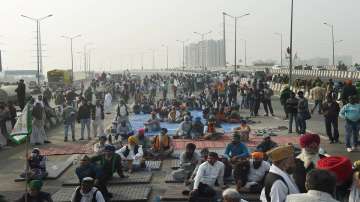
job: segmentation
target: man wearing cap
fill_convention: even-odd
[[[160,121],[156,114],[157,113],[153,111],[152,113],[151,111],[151,116],[149,120],[148,121],[144,123],[145,127],[145,129],[148,129],[150,131],[159,131],[160,129]]]
[[[242,183],[246,185],[243,187],[251,192],[260,192],[263,187],[264,180],[266,175],[269,171],[270,167],[269,163],[263,160],[264,156],[264,153],[260,152],[253,152],[251,155],[252,158],[248,161],[250,161],[250,167],[249,172],[247,176],[247,181]],[[238,185],[238,181],[236,184]]]
[[[95,156],[91,158],[91,162],[96,163],[98,163],[100,169],[102,174],[100,179],[98,180],[98,184],[99,188],[102,192],[105,197],[105,198],[113,196],[108,192],[108,191],[106,187],[107,182],[112,178],[114,173],[117,172],[120,177],[123,178],[125,177],[122,170],[121,157],[117,154],[115,152],[115,147],[112,145],[106,145],[104,150],[104,154],[102,154]]]
[[[271,159],[273,164],[270,167],[269,172],[265,178],[264,184],[264,188],[262,190],[260,198],[261,202],[284,202],[287,195],[292,194],[296,194],[300,192],[296,184],[290,175],[291,175],[294,169],[295,165],[294,150],[293,146],[279,146],[266,153]]]
[[[139,169],[142,164],[144,164],[142,146],[138,144],[136,137],[132,136],[131,135],[128,139],[128,145],[123,146],[123,147],[116,151],[116,153],[120,155],[124,163],[126,163],[129,173],[131,173],[135,170]]]
[[[99,189],[94,186],[94,179],[90,177],[85,177],[87,178],[84,178],[79,187],[77,187],[71,198],[71,202],[95,202],[93,201],[100,202],[105,202],[103,195]]]
[[[17,199],[16,202],[53,202],[53,201],[50,194],[46,192],[41,191],[43,184],[41,180],[33,180],[29,182],[29,187],[30,189],[28,193],[24,193],[21,198]]]
[[[160,134],[155,136],[152,142],[152,148],[151,153],[153,156],[162,158],[170,156],[173,153],[174,149],[171,137],[167,134],[168,130],[166,128],[162,128]]]
[[[83,179],[87,177],[91,177],[95,179],[100,179],[101,175],[100,169],[96,167],[96,165],[95,164],[90,162],[90,158],[86,155],[85,155],[81,158],[80,163],[80,164],[75,170],[76,175],[81,183]]]
[[[257,144],[256,151],[259,151],[264,153],[264,154],[274,148],[278,146],[276,142],[272,141],[270,136],[269,133],[265,133],[263,136],[263,140],[258,146]],[[267,155],[265,155],[265,159],[267,159]]]
[[[247,146],[240,141],[240,135],[235,132],[234,132],[232,136],[232,142],[227,145],[225,150],[224,155],[225,156],[233,163],[237,161],[240,158],[245,158],[249,156],[249,152]]]

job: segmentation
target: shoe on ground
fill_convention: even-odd
[[[85,139],[83,138],[78,139],[81,141]]]
[[[347,148],[347,152],[349,152],[349,153],[353,151],[352,148]]]
[[[43,142],[46,144],[50,143],[52,142],[47,140]]]
[[[188,190],[184,190],[183,189],[182,194],[188,196],[190,193],[190,191]]]

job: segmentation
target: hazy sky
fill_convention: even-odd
[[[78,52],[83,50],[83,45],[88,42],[92,43],[91,61],[92,67],[97,70],[115,70],[125,66],[139,69],[141,62],[141,53],[144,53],[144,66],[149,69],[152,65],[152,56],[151,49],[155,49],[156,57],[156,66],[165,67],[165,48],[161,45],[166,44],[169,48],[169,60],[170,66],[180,66],[182,54],[181,44],[175,41],[189,39],[193,43],[200,39],[193,31],[202,32],[213,31],[207,38],[217,39],[222,38],[222,11],[235,15],[241,15],[250,11],[250,16],[238,20],[238,36],[247,40],[248,50],[248,63],[257,59],[270,59],[279,60],[280,54],[280,40],[273,32],[282,32],[284,36],[284,49],[289,43],[290,19],[290,0],[101,0],[2,0],[0,8],[0,47],[3,51],[3,67],[10,69],[36,69],[35,34],[36,27],[34,22],[19,16],[23,14],[33,17],[41,17],[50,14],[55,15],[43,21],[41,25],[44,54],[43,62],[45,70],[57,68],[70,68],[70,61],[69,42],[59,36],[82,34],[82,37],[74,40],[75,60],[75,70],[79,70],[80,64],[83,60]],[[353,55],[355,61],[360,61],[360,29],[359,25],[360,19],[360,0],[294,0],[294,50],[301,58],[322,57],[331,57],[331,41],[330,29],[322,23],[326,21],[335,25],[335,39],[345,41],[336,45],[336,55]],[[227,18],[227,60],[232,63],[234,45],[233,41],[234,37],[233,19]],[[238,58],[243,58],[243,41],[238,44],[240,50]]]

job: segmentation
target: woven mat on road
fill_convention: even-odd
[[[181,163],[179,159],[174,159],[170,161],[170,165],[171,169],[175,170],[176,169],[180,168],[180,163]]]
[[[173,140],[175,147],[176,150],[183,150],[186,148],[186,144],[190,143],[194,143],[195,144],[197,149],[210,148],[225,148],[228,143],[230,143],[231,139],[229,135],[225,135],[220,139],[215,141],[209,140],[199,140],[179,139],[175,139]],[[291,142],[292,143],[298,143],[299,141],[299,137],[297,136],[285,135],[277,135],[279,136],[275,136],[271,137],[273,141],[274,141],[280,145],[283,145]],[[244,143],[249,147],[255,147],[260,143],[261,143],[263,139],[261,136],[257,136],[251,135],[248,142]]]
[[[180,180],[174,179],[171,173],[170,173],[166,175],[165,179],[165,183],[184,183],[184,180]]]
[[[157,161],[147,160],[149,161],[145,161],[146,167],[147,169],[152,170],[159,170],[161,169],[162,161]]]
[[[150,172],[135,172],[131,174],[126,178],[114,177],[109,181],[108,182],[109,185],[117,185],[136,184],[148,184],[151,182],[152,176],[153,174]],[[62,186],[77,186],[79,185],[79,181],[76,176],[72,178],[67,180],[63,182]]]
[[[169,185],[164,193],[164,194],[161,195],[161,201],[187,201],[188,199],[188,197],[189,196],[181,194],[183,193],[181,192],[187,188],[183,185]]]
[[[93,148],[94,142],[78,142],[72,143],[74,142],[68,142],[67,144],[60,146],[54,145],[52,144],[48,146],[50,147],[45,148],[41,148],[41,152],[42,154],[48,156],[57,155],[61,155],[80,154],[88,154],[93,153]]]
[[[112,202],[143,202],[148,201],[151,190],[151,186],[147,185],[129,185],[125,186],[109,186],[108,189],[113,195],[113,199],[112,197],[111,199]],[[52,198],[54,202],[67,202],[71,201],[71,197],[73,193],[75,190],[75,188],[61,188],[59,191],[52,195]]]

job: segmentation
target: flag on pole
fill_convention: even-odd
[[[27,103],[21,114],[20,114],[12,131],[10,135],[10,139],[17,144],[20,144],[25,141],[27,136],[30,134],[31,134],[32,128],[32,116],[30,110],[30,105],[31,104]]]

